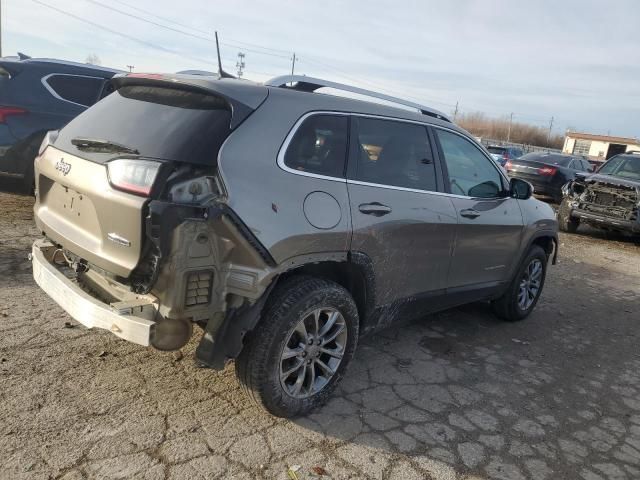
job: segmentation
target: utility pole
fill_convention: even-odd
[[[454,117],[454,122],[455,122],[457,117],[458,111],[459,101],[457,101],[455,106]]]
[[[291,74],[293,77],[295,68],[295,63],[297,58],[295,52],[293,54],[292,61],[292,65]]]
[[[554,121],[554,117],[552,116],[550,120],[550,124],[549,129],[547,140],[547,145],[548,147],[550,143],[550,139],[553,125]]]
[[[126,65],[129,70],[129,72],[132,72],[135,67],[134,65]]]
[[[245,55],[243,52],[239,52],[238,55],[238,59],[236,65],[238,78],[242,78],[244,67],[245,69],[245,60],[244,62]]]
[[[507,142],[510,142],[510,138],[512,126],[512,122],[514,113],[512,112],[510,115],[510,117],[508,129]]]
[[[0,0],[0,57],[2,57],[2,18],[3,20],[2,13],[2,0]]]

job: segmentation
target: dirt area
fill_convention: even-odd
[[[297,478],[468,479],[640,479],[640,245],[622,237],[608,238],[597,232],[561,236],[560,264],[551,268],[541,302],[529,320],[511,325],[497,320],[485,305],[474,305],[440,314],[363,340],[347,376],[331,402],[317,413],[293,422],[274,418],[253,407],[240,392],[231,366],[221,373],[196,368],[192,360],[197,337],[179,355],[131,345],[105,332],[89,331],[74,322],[34,285],[26,256],[36,235],[29,198],[0,195],[0,475],[1,479],[98,478],[193,479],[200,478],[287,479],[289,466]]]

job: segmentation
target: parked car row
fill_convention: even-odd
[[[518,147],[505,146],[489,145],[487,149],[491,155],[503,168],[505,164],[510,160],[516,159],[522,156],[524,153],[522,149]]]
[[[112,92],[113,88],[109,81],[119,71],[99,66],[47,59],[33,59],[21,53],[18,57],[5,57],[0,59],[0,191],[27,194],[33,193],[34,184],[33,161],[47,131],[60,129],[72,119],[102,98]]]

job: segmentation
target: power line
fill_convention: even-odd
[[[84,1],[115,12],[117,13],[161,28],[193,38],[209,42],[214,43],[214,39],[210,37],[192,33],[166,25],[162,24],[141,16],[127,12],[96,0],[84,0]],[[260,51],[229,42],[220,42],[220,44],[236,48],[240,48],[253,53],[286,59],[290,58],[288,56],[265,52]],[[194,30],[193,28],[184,26],[181,24],[176,22],[170,22],[189,29]],[[141,9],[135,8],[135,9],[147,14],[154,15]],[[161,17],[157,17],[166,22],[170,21]]]
[[[204,30],[164,17],[158,15],[152,12],[129,4],[120,0],[110,0],[128,8],[163,21],[167,23],[176,25],[186,29],[194,31],[208,36],[210,33]],[[284,58],[289,58],[288,56],[291,52],[287,50],[272,48],[250,43],[243,41],[227,38],[228,42],[219,42],[224,45],[238,47],[239,44],[244,48],[247,47],[252,47],[273,52],[280,53],[279,57]],[[269,54],[266,52],[259,52],[253,51],[253,53],[259,53],[267,55]],[[213,41],[210,37],[205,39],[209,41]]]
[[[193,60],[202,63],[215,65],[215,63],[204,59],[184,54],[178,51],[167,48],[129,35],[122,32],[111,29],[105,26],[56,7],[41,1],[42,0],[32,0],[33,2],[57,12],[61,14],[90,25],[94,27],[122,37],[150,48]]]
[[[124,11],[112,6],[104,4],[96,0],[84,0],[84,1],[101,7],[115,12],[128,17],[133,18],[146,23],[178,33],[191,37],[207,41],[212,41],[212,39],[204,36],[194,34],[165,25],[153,21],[137,15],[130,13]]]

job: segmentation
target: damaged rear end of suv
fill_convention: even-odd
[[[264,290],[255,279],[266,277],[271,258],[222,200],[225,188],[218,175],[217,156],[224,141],[267,97],[267,89],[232,81],[207,82],[196,78],[172,78],[155,75],[130,75],[113,79],[117,92],[71,122],[64,130],[47,135],[35,161],[37,197],[34,209],[37,227],[46,237],[33,245],[32,258],[36,282],[73,317],[88,327],[103,328],[128,341],[165,350],[179,349],[190,339],[193,323],[201,323],[215,333],[229,309],[242,309],[245,301],[259,298]],[[207,365],[221,367],[230,352],[210,348],[214,338],[202,342],[198,357]]]
[[[360,336],[462,304],[478,301],[492,302],[496,314],[507,321],[521,321],[532,313],[542,292],[548,264],[557,256],[557,225],[550,207],[532,198],[533,186],[519,179],[508,179],[480,145],[442,113],[412,102],[309,76],[279,76],[264,84],[204,76],[130,74],[114,78],[115,91],[60,130],[47,136],[34,163],[36,186],[35,219],[44,238],[35,242],[31,253],[35,281],[57,303],[84,326],[104,329],[126,340],[162,350],[178,350],[190,340],[194,324],[204,328],[195,354],[198,365],[220,370],[232,359],[239,382],[253,402],[275,415],[289,417],[307,413],[326,402],[353,358]],[[326,88],[372,97],[416,111],[321,92]]]
[[[580,224],[587,224],[591,226],[607,230],[622,232],[634,235],[640,235],[640,152],[628,152],[611,158],[594,174],[586,176],[579,176],[565,185],[562,190],[563,198],[558,211],[559,228],[564,231],[572,233],[576,232]]]

